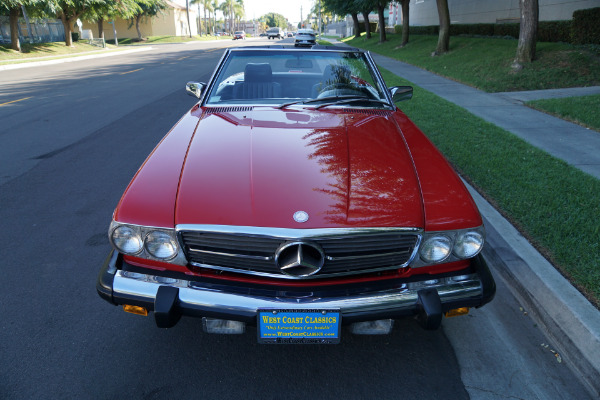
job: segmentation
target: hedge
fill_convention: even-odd
[[[573,13],[572,36],[573,43],[578,44],[600,44],[600,7],[592,8],[592,9],[578,10]]]

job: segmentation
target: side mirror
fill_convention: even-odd
[[[413,95],[413,88],[410,86],[396,86],[388,89],[392,97],[393,102],[397,102],[411,99]]]
[[[199,99],[200,99],[203,92],[207,86],[207,84],[202,82],[188,82],[186,85],[186,92],[191,96],[193,96]]]

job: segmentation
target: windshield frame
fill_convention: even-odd
[[[201,107],[207,107],[248,106],[252,107],[256,106],[277,107],[286,102],[276,103],[262,103],[258,104],[252,101],[244,102],[237,102],[213,104],[207,102],[218,84],[217,80],[228,64],[228,61],[232,54],[244,52],[256,52],[256,51],[268,53],[291,52],[309,52],[340,53],[357,53],[364,57],[367,64],[370,70],[374,83],[380,87],[385,100],[389,105],[388,108],[396,109],[389,90],[369,52],[354,48],[332,48],[329,46],[315,46],[311,49],[299,49],[281,46],[277,48],[267,47],[252,47],[230,48],[225,51],[222,57],[212,75],[206,90],[204,90],[200,104]],[[319,104],[311,103],[311,106]],[[299,106],[303,106],[300,102]]]

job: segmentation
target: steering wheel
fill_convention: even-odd
[[[353,85],[345,83],[336,83],[325,86],[318,94],[317,98],[331,97],[336,96],[354,96],[361,95],[366,97],[370,99],[374,98],[372,94],[367,90],[362,89]]]
[[[318,94],[317,98],[329,97],[334,96],[355,95],[362,92],[361,90],[352,85],[344,83],[334,83],[336,84],[331,84],[324,87]]]

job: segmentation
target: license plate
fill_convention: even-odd
[[[336,344],[340,342],[341,319],[339,310],[316,310],[312,309],[300,310],[263,309],[258,311],[258,339],[259,343],[275,344]]]

